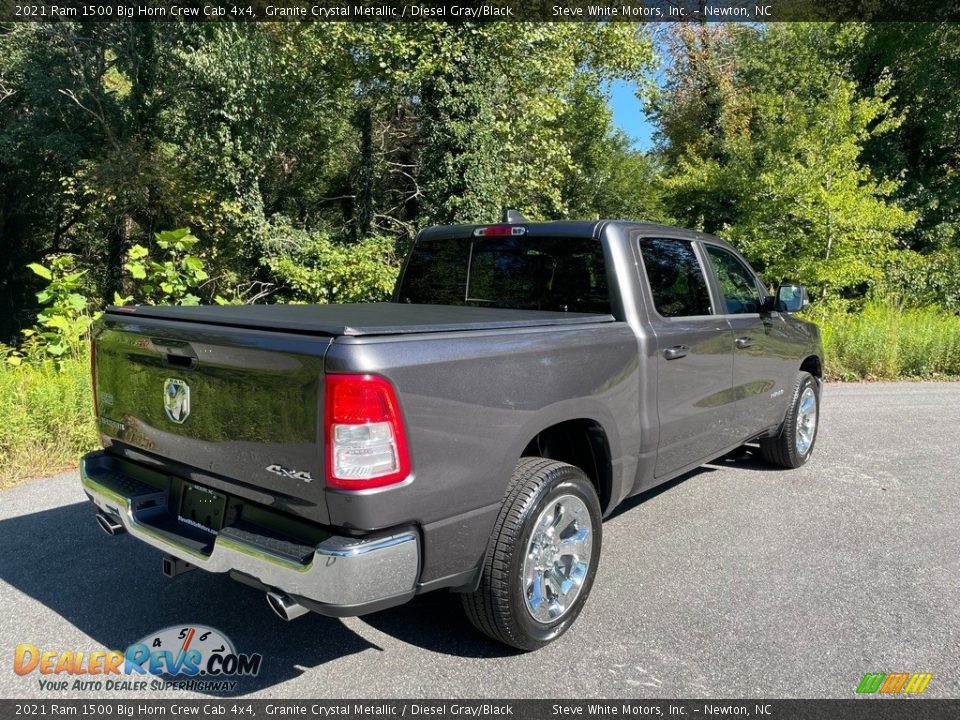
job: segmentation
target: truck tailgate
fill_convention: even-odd
[[[110,311],[104,315],[94,348],[99,429],[105,444],[129,455],[133,453],[162,466],[167,460],[189,479],[319,522],[327,522],[327,512],[324,497],[321,398],[324,356],[332,336],[306,336],[169,320],[151,319]]]

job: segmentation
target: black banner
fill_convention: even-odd
[[[960,716],[960,700],[941,700],[863,698],[846,700],[633,700],[340,700],[153,700],[0,700],[0,716],[6,720],[13,718],[80,717],[111,718],[175,717],[256,718],[303,718],[329,720],[362,720],[400,718],[407,720],[447,720],[453,718],[518,718],[522,720],[540,720],[612,717],[633,720],[644,718],[675,718],[679,720],[726,717],[780,720],[842,720],[953,719]]]
[[[730,22],[849,21],[891,22],[928,21],[960,21],[960,0],[929,1],[883,0],[693,0],[500,0],[449,2],[434,0],[361,0],[357,2],[330,0],[164,0],[60,0],[54,2],[19,0],[0,0],[0,22],[53,22],[60,21],[97,22],[247,22],[270,21],[298,22],[373,21],[409,22],[424,21],[469,22],[513,21],[576,22]]]

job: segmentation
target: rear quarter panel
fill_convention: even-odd
[[[583,418],[595,421],[605,430],[613,461],[614,497],[623,496],[617,485],[632,484],[640,433],[637,337],[627,324],[619,321],[569,329],[551,328],[534,330],[432,334],[399,338],[339,339],[331,345],[325,360],[326,372],[371,372],[390,378],[397,389],[407,429],[413,465],[413,480],[405,485],[361,494],[327,490],[327,504],[332,524],[368,530],[409,522],[421,523],[426,537],[422,579],[426,582],[471,569],[479,564],[511,474],[523,449],[538,432],[558,422]]]

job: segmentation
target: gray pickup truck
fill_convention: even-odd
[[[94,328],[94,397],[103,449],[82,458],[82,487],[97,508],[97,522],[110,536],[126,532],[163,552],[163,571],[170,576],[196,568],[223,573],[265,592],[272,610],[287,620],[311,611],[334,616],[358,615],[402,603],[420,593],[445,588],[461,593],[468,618],[485,634],[520,649],[537,649],[571,627],[591,590],[600,555],[603,518],[627,498],[754,441],[765,460],[790,469],[808,461],[816,439],[823,356],[817,328],[790,315],[808,302],[802,285],[781,285],[772,297],[742,257],[715,237],[664,226],[617,221],[515,223],[433,227],[421,231],[403,268],[392,302],[379,304],[210,307],[110,307]]]

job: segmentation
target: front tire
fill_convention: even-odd
[[[812,455],[816,440],[819,422],[820,383],[808,372],[800,372],[796,380],[791,401],[788,407],[784,421],[777,436],[760,440],[760,449],[762,457],[769,463],[786,468],[797,468],[805,464]]]
[[[514,472],[487,548],[478,590],[463,596],[463,606],[470,621],[481,631],[495,640],[522,650],[535,650],[551,642],[567,631],[577,618],[589,594],[596,573],[602,538],[601,511],[596,492],[588,477],[578,467],[542,458],[525,457],[520,460]]]

